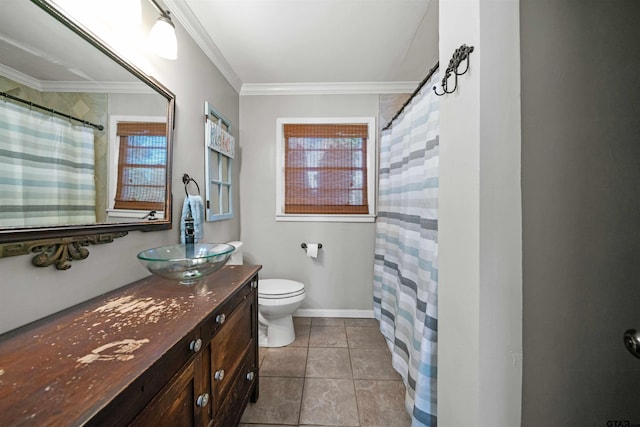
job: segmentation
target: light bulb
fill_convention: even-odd
[[[160,16],[150,32],[149,37],[152,50],[161,57],[172,60],[177,59],[177,40],[175,32],[175,28],[169,17]]]

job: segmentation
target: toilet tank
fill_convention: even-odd
[[[240,241],[232,241],[226,243],[233,246],[236,248],[234,252],[233,251],[227,263],[227,265],[242,265],[243,263],[243,252],[242,247],[243,243]]]

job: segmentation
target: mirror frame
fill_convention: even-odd
[[[23,227],[0,229],[0,257],[38,253],[31,261],[36,266],[44,267],[55,264],[57,269],[65,270],[71,267],[71,261],[83,259],[89,255],[88,250],[82,246],[111,242],[116,238],[125,236],[130,231],[150,231],[167,230],[172,228],[172,190],[171,192],[173,138],[175,126],[175,95],[166,87],[131,63],[121,57],[89,30],[66,15],[54,5],[45,0],[31,0],[31,2],[45,11],[68,28],[150,87],[167,100],[167,161],[165,211],[164,219],[142,222],[105,223],[78,225],[34,227]]]

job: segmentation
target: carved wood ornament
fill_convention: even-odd
[[[58,238],[45,239],[5,244],[0,245],[0,258],[19,255],[23,255],[31,253],[38,253],[32,259],[32,265],[39,267],[47,267],[54,264],[57,270],[66,270],[71,268],[71,262],[86,259],[89,255],[89,251],[84,247],[90,244],[98,244],[111,243],[116,238],[122,237],[128,234],[127,232],[116,232],[114,233],[107,233],[85,236],[77,236]]]

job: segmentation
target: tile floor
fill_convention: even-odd
[[[260,396],[257,403],[249,404],[241,420],[240,427],[309,426],[406,427],[410,425],[410,419],[404,408],[404,386],[400,377],[391,366],[391,355],[374,319],[304,318],[294,318],[297,339],[287,347],[277,348],[260,348]]]

